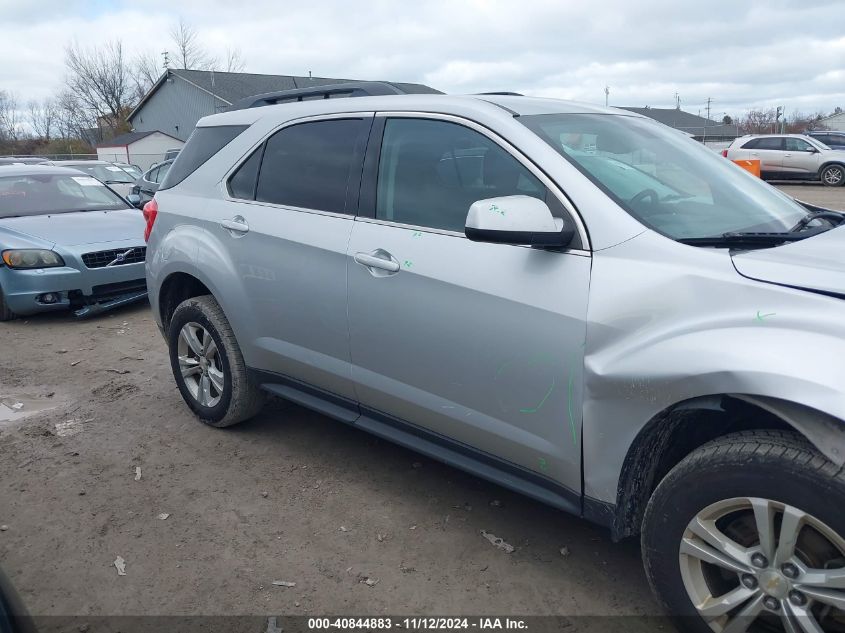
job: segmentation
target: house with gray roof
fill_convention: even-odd
[[[183,141],[187,139],[200,118],[224,111],[231,105],[242,98],[263,93],[320,86],[339,83],[355,83],[359,80],[339,78],[313,77],[173,69],[167,69],[129,115],[128,120],[134,132],[160,131]],[[408,92],[417,92],[423,85],[395,83],[393,84],[403,88]]]
[[[678,108],[655,108],[647,107],[622,107],[620,108],[646,116],[685,133],[700,141],[707,140],[720,140],[724,141],[731,140],[741,135],[739,126],[735,124],[726,124],[686,112]]]

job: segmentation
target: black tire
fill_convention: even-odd
[[[1,287],[0,289],[0,322],[10,321],[16,319],[17,315],[7,306],[3,292]]]
[[[712,629],[698,614],[686,590],[681,573],[679,550],[683,535],[690,521],[700,512],[712,504],[736,497],[760,497],[793,506],[813,515],[841,536],[845,534],[845,476],[840,468],[825,458],[800,436],[791,432],[761,430],[736,433],[720,438],[697,449],[680,462],[660,483],[648,503],[642,526],[642,554],[647,577],[658,601],[675,620],[679,630],[691,633],[712,633]]]
[[[843,186],[845,183],[845,166],[839,165],[828,165],[821,170],[820,179],[823,185],[831,187]]]
[[[170,321],[167,336],[171,366],[176,383],[186,403],[203,423],[216,427],[227,427],[249,419],[260,411],[266,400],[266,395],[254,381],[247,369],[235,336],[220,306],[211,295],[189,298],[177,306]],[[187,323],[195,323],[201,326],[209,333],[216,344],[223,373],[223,388],[217,403],[213,406],[204,406],[191,392],[181,372],[178,351],[178,343],[182,329]]]

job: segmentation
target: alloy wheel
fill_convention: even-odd
[[[823,177],[825,184],[832,186],[836,186],[840,184],[845,176],[845,171],[841,168],[829,168],[823,172]]]
[[[225,375],[219,350],[216,343],[210,333],[202,326],[195,322],[188,322],[181,329],[178,341],[177,352],[180,371],[186,387],[191,395],[200,405],[211,408],[217,405],[222,398],[225,382]]]
[[[692,519],[685,530],[679,550],[679,559],[683,583],[693,605],[712,630],[718,633],[739,633],[749,631],[774,631],[788,633],[822,633],[828,631],[845,631],[845,539],[817,518],[795,507],[767,499],[751,497],[724,500],[708,506]]]

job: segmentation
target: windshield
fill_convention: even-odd
[[[130,208],[124,200],[101,182],[90,176],[82,176],[43,174],[0,177],[0,218],[85,211],[112,210]]]
[[[553,114],[522,116],[517,119],[537,134],[611,197],[620,206],[645,225],[674,239],[720,236],[728,232],[774,232],[787,231],[808,215],[808,211],[792,199],[681,133],[649,119],[630,116],[595,114]]]
[[[136,179],[141,177],[143,173],[137,166],[131,165],[119,165],[119,167],[129,174],[132,179]]]
[[[77,164],[68,166],[85,172],[93,176],[102,182],[107,183],[134,183],[134,178],[121,168],[113,165],[106,165],[96,164],[90,165]]]

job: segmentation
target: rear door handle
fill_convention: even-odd
[[[389,253],[380,249],[369,253],[360,252],[355,254],[353,258],[355,262],[367,268],[372,272],[379,271],[385,271],[389,273],[397,273],[400,269],[400,265]]]
[[[236,233],[243,234],[249,232],[249,226],[246,221],[242,216],[235,216],[234,218],[221,220],[220,224],[223,228]]]

